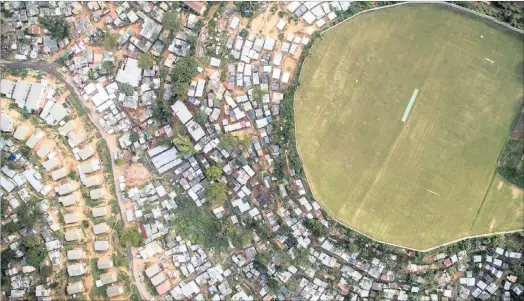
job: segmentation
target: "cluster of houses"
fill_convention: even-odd
[[[4,3],[4,8],[20,13],[8,19],[8,26],[19,29],[27,26],[30,44],[20,46],[19,54],[35,58],[41,53],[51,54],[65,48],[63,72],[69,72],[83,103],[93,108],[98,123],[107,134],[117,135],[120,148],[133,152],[144,150],[141,160],[158,176],[141,186],[126,187],[124,175],[120,177],[119,191],[132,206],[126,207],[125,220],[138,228],[145,242],[138,252],[140,259],[150,264],[142,271],[155,293],[165,300],[200,299],[223,300],[230,296],[232,300],[283,300],[292,296],[298,299],[355,300],[387,299],[410,300],[415,296],[423,300],[456,300],[522,297],[524,289],[514,274],[509,271],[509,264],[521,260],[521,253],[499,249],[480,255],[464,251],[449,256],[438,254],[433,265],[408,264],[404,269],[416,276],[415,282],[407,283],[399,271],[387,267],[386,261],[397,262],[397,254],[385,254],[383,258],[368,258],[357,252],[352,253],[337,244],[337,239],[315,237],[305,224],[308,219],[319,220],[322,227],[330,228],[318,203],[308,197],[303,181],[293,174],[288,179],[279,181],[271,173],[277,159],[285,158],[278,142],[272,138],[274,121],[279,119],[285,88],[291,84],[294,65],[303,48],[308,45],[314,32],[336,17],[336,11],[347,9],[351,3],[342,1],[320,2],[292,1],[281,7],[307,24],[297,32],[286,32],[287,21],[284,17],[275,26],[282,39],[256,33],[243,34],[240,16],[228,9],[221,17],[228,37],[224,40],[225,55],[218,51],[221,41],[212,33],[199,34],[196,24],[206,7],[202,2],[184,1],[183,7],[191,9],[180,31],[171,36],[161,23],[164,14],[171,9],[167,2],[93,2]],[[3,197],[11,205],[5,217],[35,192],[62,203],[60,213],[45,199],[39,205],[50,227],[41,231],[50,261],[55,265],[64,264],[70,277],[76,277],[65,288],[68,295],[75,296],[86,291],[85,280],[76,280],[90,272],[85,262],[88,255],[84,247],[88,237],[97,258],[96,268],[104,272],[95,281],[96,287],[105,289],[108,297],[122,296],[124,290],[110,256],[111,246],[107,237],[109,226],[104,220],[109,214],[101,164],[87,134],[76,120],[69,118],[69,108],[56,100],[56,89],[44,80],[39,83],[1,79],[0,84],[2,96],[11,99],[20,108],[39,115],[44,122],[57,128],[60,138],[67,142],[76,161],[74,179],[56,151],[56,143],[42,131],[32,131],[25,125],[16,126],[13,118],[1,112],[0,129],[12,134],[13,138],[0,140],[1,148],[11,160],[24,165],[25,171],[17,171],[2,165],[0,181]],[[248,227],[246,221],[255,221],[276,235],[274,241],[294,259],[297,252],[306,248],[308,264],[278,267],[276,255],[263,268],[253,262],[257,254],[265,252],[270,244],[254,231],[252,241],[243,248],[233,250],[228,259],[232,262],[227,268],[215,263],[211,252],[170,231],[169,224],[178,212],[176,197],[184,193],[203,211],[209,205],[216,218],[235,227]],[[184,153],[177,143],[152,144],[153,137],[173,138],[174,132],[171,124],[159,126],[153,134],[140,130],[156,123],[152,113],[153,101],[161,97],[168,102],[175,86],[162,81],[160,65],[147,70],[139,67],[138,54],[146,51],[164,59],[158,64],[170,69],[180,58],[192,56],[196,39],[211,40],[209,67],[198,69],[199,73],[189,84],[187,98],[174,101],[169,108],[173,118],[190,137],[194,152]],[[11,296],[22,296],[36,285],[34,268],[23,264],[9,268],[6,275],[11,277]],[[227,182],[228,201],[223,204],[209,204],[204,190],[211,183],[204,174],[211,165],[221,166],[222,174],[219,181]],[[36,16],[63,15],[71,25],[70,40],[57,41],[36,25]],[[433,269],[455,268],[464,275],[455,281],[445,280],[438,290],[425,290],[425,281],[418,275]],[[99,22],[118,35],[117,52],[95,50],[89,45],[102,34],[91,22]],[[223,146],[219,141],[226,133],[249,139],[249,148],[241,151]],[[80,209],[86,200],[95,204],[90,213],[93,219],[89,229],[79,227],[84,215]],[[23,156],[19,149],[21,142],[36,153],[42,169]],[[24,256],[18,238],[14,235],[9,238],[9,246],[20,258]],[[35,294],[43,300],[50,300],[50,290],[44,285],[36,287]],[[63,218],[64,241],[55,232],[61,228],[59,214]],[[239,278],[257,289],[248,290],[238,282]],[[138,141],[130,140],[133,131],[138,131]],[[65,264],[62,257],[64,246],[68,246]],[[340,271],[335,277],[324,271]],[[86,10],[92,19],[80,16]],[[205,122],[197,118],[197,114],[205,116]],[[269,284],[277,280],[278,289]],[[290,240],[297,243],[286,249]]]
[[[85,244],[91,230],[96,238],[107,234],[110,229],[108,224],[103,221],[109,213],[105,197],[104,180],[95,148],[84,129],[81,121],[77,118],[72,118],[70,111],[55,95],[56,86],[37,83],[29,83],[19,80],[15,82],[1,79],[2,96],[9,98],[19,107],[40,117],[39,123],[46,123],[52,126],[52,130],[35,129],[29,120],[18,124],[13,117],[6,113],[2,113],[1,131],[9,135],[1,139],[1,149],[9,163],[4,162],[1,168],[0,182],[2,198],[8,203],[7,210],[3,212],[3,224],[17,220],[16,209],[24,202],[28,202],[34,198],[38,199],[36,210],[41,211],[47,224],[37,231],[20,231],[20,235],[42,235],[49,261],[58,270],[65,266],[69,277],[81,277],[88,273]],[[21,259],[21,264],[12,264],[6,275],[11,277],[11,297],[23,297],[35,286],[35,268],[25,264],[25,255],[20,246],[20,236],[11,235],[6,239],[10,249]],[[97,269],[108,272],[100,276],[97,286],[108,285],[117,281],[116,271],[111,271],[113,264],[109,253],[110,245],[106,238],[93,240],[93,249],[97,254]],[[96,205],[91,211],[92,216],[99,221],[89,229],[80,225],[83,219],[83,207],[88,200]],[[68,283],[66,291],[70,295],[82,294],[85,288],[83,280]],[[35,292],[36,296],[45,300],[50,300],[49,282],[38,286]],[[123,288],[118,285],[107,286],[107,296],[117,296],[123,293]],[[68,141],[62,147],[57,139]],[[84,196],[80,191],[82,186],[88,193]],[[27,90],[21,90],[21,86],[27,86]],[[72,160],[73,164],[66,164],[67,160]],[[64,249],[67,245],[67,251],[64,259]],[[61,204],[60,208],[52,204]],[[60,231],[64,233],[61,238]]]

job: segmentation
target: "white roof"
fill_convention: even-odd
[[[104,207],[96,207],[92,209],[92,213],[93,217],[97,217],[104,216],[107,214],[107,209],[104,205]]]
[[[8,98],[12,98],[14,89],[16,84],[15,83],[15,82],[5,79],[1,79],[0,82],[0,94],[2,94],[4,95]]]
[[[171,107],[171,108],[175,114],[180,120],[183,124],[187,123],[193,116],[189,110],[187,108],[184,103],[178,100]]]
[[[12,132],[14,129],[14,123],[12,117],[2,112],[0,112],[0,130],[6,132]]]
[[[19,125],[21,126],[18,126],[14,134],[13,135],[14,138],[21,141],[26,139],[27,135],[29,131],[29,130],[27,127],[23,126]]]
[[[205,133],[202,127],[198,123],[193,120],[189,121],[191,122],[188,122],[186,126],[187,126],[188,131],[191,136],[195,141],[199,141],[201,138],[205,136]]]
[[[236,28],[238,25],[240,21],[240,19],[239,18],[235,16],[235,18],[234,16],[230,24],[230,28],[232,29],[236,29]]]
[[[134,87],[138,87],[141,78],[142,70],[138,65],[138,61],[131,58],[127,58],[126,62],[124,63],[123,68],[118,70],[116,80],[121,83],[125,83],[130,85]]]

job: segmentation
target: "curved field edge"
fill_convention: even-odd
[[[428,251],[437,247],[436,244],[448,244],[475,236],[493,235],[494,234],[518,231],[522,229],[522,226],[511,227],[513,226],[506,227],[503,223],[503,218],[500,218],[499,222],[494,224],[497,226],[483,232],[489,232],[487,233],[482,233],[483,231],[479,231],[478,225],[471,225],[471,229],[456,236],[449,236],[443,239],[437,240],[431,243],[425,245],[407,244],[395,244],[394,241],[386,241],[389,239],[377,239],[375,235],[372,234],[352,226],[348,222],[337,220],[340,214],[336,214],[331,207],[324,202],[323,198],[318,195],[314,186],[315,184],[308,181],[308,183],[315,194],[315,199],[318,200],[329,215],[340,223],[353,230],[380,242],[393,245],[400,247],[410,247],[408,248],[424,251]],[[302,78],[303,69],[302,65],[306,56],[301,59],[299,66],[298,73],[299,78]],[[366,10],[326,30],[325,32],[330,30],[344,23],[362,13],[366,13]],[[401,3],[395,5],[377,8],[370,10],[387,9],[391,9],[391,7],[399,6],[405,4]],[[485,214],[485,210],[489,210],[490,206],[483,206],[478,214],[481,215]],[[461,10],[459,12],[470,11],[453,5],[448,4],[446,5]],[[317,39],[313,39],[313,42],[309,48],[315,49]],[[408,4],[411,6],[415,6],[428,5],[416,3],[418,4]],[[312,178],[306,169],[306,173],[308,180]],[[494,197],[488,193],[494,190],[489,188],[487,197]],[[470,12],[478,17],[479,14],[475,12]],[[303,159],[303,154],[299,153],[300,158]],[[513,31],[520,33],[522,32],[516,29]],[[489,17],[485,17],[489,20],[494,21]],[[301,88],[296,91],[300,94]],[[301,136],[298,132],[296,136]],[[296,147],[300,147],[298,142]],[[496,24],[488,23],[490,25],[494,25]],[[506,27],[510,27],[509,25],[505,25]],[[500,22],[495,22],[500,25]],[[290,92],[293,94],[294,90]],[[445,7],[441,5],[440,7]],[[426,248],[430,246],[427,250]]]

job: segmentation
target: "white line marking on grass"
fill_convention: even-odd
[[[435,195],[439,195],[439,194],[428,189],[424,189],[427,191]]]
[[[402,118],[402,122],[406,122],[408,116],[414,103],[419,91],[418,89],[415,89],[409,102],[404,113]]]

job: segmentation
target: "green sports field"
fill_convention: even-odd
[[[523,38],[489,22],[442,6],[417,4],[386,9],[358,16],[326,33],[315,44],[303,67],[295,100],[296,133],[299,152],[314,196],[333,217],[357,230],[382,241],[423,250],[470,235],[518,229],[522,228],[522,198],[513,198],[511,193],[493,193],[499,181],[494,175],[497,158],[512,130],[511,125],[523,98]],[[401,121],[415,90],[419,90],[405,121]]]

